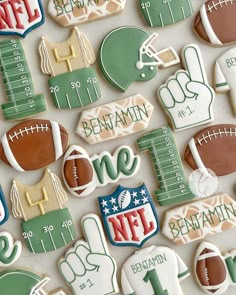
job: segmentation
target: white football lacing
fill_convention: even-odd
[[[17,133],[16,131],[12,134],[14,135],[8,135],[10,141],[13,142],[15,138],[16,139],[19,139],[20,135],[22,138],[25,134],[28,135],[29,133],[33,134],[36,130],[37,134],[39,132],[44,132],[49,130],[48,124],[43,124],[39,125],[37,124],[34,126],[30,126],[29,128],[25,127],[24,129],[19,129],[19,130]]]
[[[211,133],[208,130],[207,135],[203,134],[202,133],[202,137],[198,138],[197,139],[198,144],[202,146],[202,143],[208,143],[208,139],[210,141],[216,139],[223,138],[223,136],[235,136],[236,138],[236,128],[225,128],[222,130],[223,129],[218,129],[218,131],[213,130]]]
[[[218,8],[218,6],[223,7],[223,5],[225,5],[232,4],[230,5],[236,4],[236,0],[218,0],[214,1],[214,0],[211,2],[211,6],[209,3],[207,6],[207,11],[208,11],[212,13],[214,11],[212,10],[217,10]]]

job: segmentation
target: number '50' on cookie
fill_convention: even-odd
[[[183,69],[178,71],[167,80],[165,84],[161,85],[158,91],[158,97],[171,122],[172,127],[177,131],[179,131],[196,126],[209,123],[209,122],[213,121],[213,116],[212,105],[214,100],[215,94],[214,90],[209,86],[200,49],[196,44],[190,44],[183,48],[181,56],[182,58]]]

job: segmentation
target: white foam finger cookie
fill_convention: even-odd
[[[179,102],[180,103],[184,101],[185,99],[185,95],[180,84],[179,83],[177,79],[170,79],[167,84],[167,86],[171,93],[175,101],[175,102]]]

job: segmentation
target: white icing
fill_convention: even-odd
[[[191,152],[191,154],[196,164],[199,169],[206,169],[205,165],[204,165],[200,156],[197,149],[194,138],[193,138],[189,141],[188,145]]]
[[[60,158],[63,154],[62,140],[61,137],[60,127],[58,123],[54,121],[50,121],[52,129],[52,133],[54,145],[55,153],[55,158],[56,160]]]
[[[13,237],[10,233],[6,232],[0,232],[0,240],[2,236],[3,237],[8,241],[8,250],[6,251],[3,249],[7,249],[5,247],[5,242],[2,242],[2,246],[1,248],[3,251],[0,256],[0,266],[2,267],[6,267],[11,265],[18,260],[21,255],[22,251],[22,243],[19,241],[14,241]],[[3,256],[9,259],[9,263],[3,263],[5,262],[1,260],[2,255]],[[11,259],[10,258],[13,253],[14,251],[15,258],[11,261],[10,261]]]

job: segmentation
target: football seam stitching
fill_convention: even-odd
[[[12,136],[11,134],[10,136],[10,133],[8,136],[11,142],[13,142],[15,138],[18,139],[19,135],[22,137],[26,134],[26,135],[33,134],[36,129],[36,131],[37,133],[46,131],[46,132],[50,129],[48,125],[48,124],[43,125],[42,123],[40,126],[37,124],[36,123],[35,127],[31,126],[27,128],[26,126],[24,129],[19,129],[19,131],[17,132],[15,131]]]
[[[207,12],[208,10],[211,14],[213,11],[213,10],[217,10],[217,6],[218,6],[222,7],[222,3],[223,4],[227,6],[229,4],[234,5],[232,4],[236,4],[236,0],[218,0],[216,4],[213,0],[212,3],[211,1],[212,5],[211,7],[209,3],[207,7]]]
[[[210,139],[208,140],[212,141],[212,136],[213,138],[214,139],[218,139],[223,137],[224,136],[228,137],[228,133],[232,138],[233,134],[236,138],[236,127],[233,132],[231,127],[227,131],[227,128],[224,128],[224,130],[218,129],[218,131],[213,130],[211,133],[208,131],[207,135],[202,134],[202,137],[198,138],[197,139],[198,144],[202,146],[202,142],[207,144],[208,143],[207,139]]]

